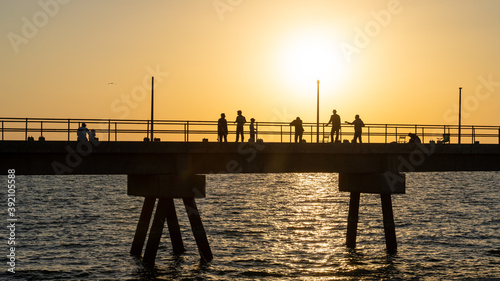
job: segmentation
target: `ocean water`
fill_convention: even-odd
[[[9,253],[7,221],[7,176],[1,176],[2,226],[0,234],[4,241],[0,247],[2,266],[1,280],[375,280],[500,280],[500,172],[456,172],[452,173],[407,173],[407,194],[392,196],[398,244],[398,253],[390,256],[386,252],[381,211],[380,196],[362,193],[356,250],[345,248],[345,241],[349,194],[337,191],[338,174],[224,174],[207,176],[207,198],[196,199],[214,256],[211,263],[201,263],[182,201],[175,200],[186,252],[177,256],[173,255],[166,227],[154,268],[145,268],[139,259],[128,254],[144,198],[126,196],[126,176],[16,176],[16,185],[15,274],[8,273],[7,257]]]

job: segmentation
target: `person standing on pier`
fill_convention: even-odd
[[[235,122],[233,123],[237,123],[236,134],[236,142],[240,141],[239,140],[239,136],[241,133],[241,140],[242,142],[244,141],[244,137],[243,130],[244,132],[244,127],[243,127],[246,122],[246,118],[242,115],[242,111],[238,109],[237,113],[238,115]]]
[[[303,123],[301,119],[298,116],[295,120],[290,123],[291,126],[295,126],[295,143],[300,142],[302,142],[302,138],[304,130],[302,124]]]
[[[334,142],[333,135],[336,134],[335,141],[336,142],[340,141],[339,140],[339,134],[341,126],[341,119],[336,110],[333,110],[333,115],[331,115],[331,117],[329,121],[325,126],[327,126],[331,123],[332,123],[331,138],[331,142]]]
[[[256,129],[255,128],[255,120],[254,118],[250,118],[251,122],[249,127],[250,131],[250,135],[249,142],[255,142]]]
[[[225,118],[225,114],[223,113],[221,113],[221,117],[218,121],[218,141],[222,143],[224,138],[224,142],[227,142],[228,129],[227,125],[227,121]]]
[[[359,143],[362,143],[361,135],[362,133],[362,127],[364,127],[365,126],[363,122],[360,118],[358,114],[357,116],[356,114],[355,119],[353,122],[350,122],[346,121],[347,124],[354,125],[354,130],[355,130],[354,134],[354,138],[352,141],[352,143],[356,143],[356,140],[359,139]]]
[[[77,140],[80,141],[87,141],[87,136],[88,134],[90,138],[90,133],[84,122],[83,124],[82,122],[81,127],[78,128],[77,133]]]

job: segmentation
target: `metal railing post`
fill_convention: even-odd
[[[25,141],[29,140],[28,139],[28,118],[26,118],[25,131]]]
[[[368,143],[370,143],[370,127],[368,127]]]
[[[189,142],[189,121],[186,121],[186,138],[185,136],[186,142]]]
[[[68,119],[68,124],[67,122],[68,126],[68,143],[70,140],[70,119]]]
[[[41,121],[41,132],[40,133],[43,138],[43,121]]]
[[[111,125],[111,121],[112,120],[108,119],[108,142],[110,142],[110,135]]]
[[[4,139],[4,121],[2,120],[1,124],[2,122],[2,142]]]
[[[114,129],[115,137],[115,143],[117,140],[117,122],[114,123],[115,127]]]
[[[387,143],[387,124],[385,124],[385,143]]]
[[[255,143],[258,139],[258,134],[259,130],[258,125],[260,123],[256,122],[255,127],[255,133],[256,131],[255,137],[255,141],[254,139]]]

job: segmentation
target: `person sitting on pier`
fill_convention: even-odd
[[[421,143],[421,140],[416,134],[410,133],[408,135],[410,138],[411,139],[407,142],[410,143]]]
[[[222,143],[224,138],[224,142],[227,142],[228,129],[227,125],[227,121],[225,118],[225,114],[223,113],[221,113],[221,117],[218,121],[218,141]]]
[[[345,123],[352,125],[354,125],[354,130],[355,130],[354,134],[354,138],[352,141],[352,143],[356,143],[356,140],[359,139],[359,143],[362,143],[361,135],[362,133],[362,127],[364,127],[365,126],[363,122],[360,118],[359,115],[355,115],[355,120],[352,122],[350,122],[346,121]]]
[[[290,123],[291,126],[295,126],[295,143],[300,142],[302,142],[302,138],[304,130],[302,124],[303,123],[299,116],[295,120]]]
[[[89,131],[87,127],[86,129],[86,124],[82,122],[81,127],[78,128],[77,133],[77,140],[80,141],[87,141],[87,133],[90,137],[90,133]]]
[[[96,133],[95,129],[91,129],[93,130],[90,130],[89,137],[89,141],[94,142],[92,141],[96,141],[100,140],[96,137]]]
[[[242,112],[243,111],[239,110],[237,112],[238,115],[235,122],[233,123],[237,123],[236,136],[236,142],[240,141],[239,140],[239,136],[241,133],[241,141],[243,142],[244,140],[243,127],[246,122],[246,119],[243,115],[242,117]]]
[[[331,123],[332,123],[331,138],[331,142],[334,142],[333,135],[336,134],[335,141],[336,142],[340,141],[339,140],[339,134],[341,126],[341,119],[336,110],[333,110],[333,115],[331,115],[331,117],[329,121],[325,126],[327,126]]]
[[[255,120],[254,118],[250,118],[251,122],[249,127],[250,131],[250,135],[249,142],[255,142],[256,129],[255,128]]]

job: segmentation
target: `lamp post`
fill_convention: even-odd
[[[461,93],[462,87],[459,87],[459,112],[458,129],[458,144],[461,144]]]
[[[154,137],[153,132],[154,132],[153,128],[154,120],[154,77],[152,77],[151,94],[151,141],[154,141]]]
[[[319,123],[319,86],[320,82],[321,81],[317,80],[317,143],[321,142],[319,140],[319,130],[320,132]]]

